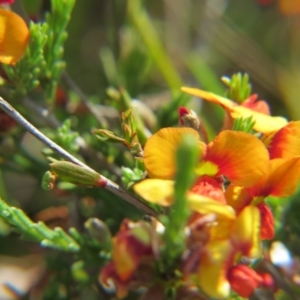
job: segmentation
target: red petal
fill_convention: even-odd
[[[262,100],[256,101],[257,99],[257,95],[255,94],[251,95],[245,100],[245,101],[241,103],[241,105],[250,109],[267,115],[270,115],[270,110],[268,105],[267,102],[266,102]]]
[[[222,185],[223,181],[221,179],[221,182],[218,178],[214,178],[207,176],[201,176],[194,185],[191,189],[191,192],[211,198],[221,203],[226,204],[226,201]]]
[[[274,220],[272,212],[268,206],[264,203],[260,203],[260,204],[256,206],[258,207],[260,212],[261,218],[261,231],[260,235],[261,239],[267,239],[269,240],[273,238],[274,236]]]
[[[262,281],[263,281],[261,276],[257,274],[254,270],[245,265],[239,265],[235,266],[230,269],[228,274],[228,278],[230,282],[231,288],[242,297],[247,297],[251,296],[255,289],[261,285]]]

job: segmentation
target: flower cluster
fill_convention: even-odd
[[[272,277],[268,274],[255,271],[251,266],[251,262],[262,257],[261,241],[274,238],[274,222],[273,213],[265,201],[266,196],[285,197],[293,194],[297,187],[300,175],[300,122],[287,122],[284,118],[271,116],[266,102],[257,100],[257,95],[252,95],[239,104],[226,98],[200,90],[191,88],[182,88],[183,91],[222,106],[226,112],[223,129],[211,142],[207,142],[207,137],[199,120],[194,113],[183,107],[179,109],[179,118],[181,127],[161,129],[147,140],[144,150],[144,163],[149,177],[136,184],[133,190],[147,201],[166,207],[172,206],[174,198],[174,175],[181,170],[176,169],[175,153],[184,135],[191,135],[196,139],[200,154],[194,169],[194,174],[196,179],[186,195],[187,202],[190,209],[190,215],[186,224],[186,248],[180,258],[180,272],[182,285],[189,286],[188,291],[196,287],[205,295],[215,298],[227,298],[232,290],[244,297],[250,296],[257,287],[275,288]],[[159,261],[160,249],[163,245],[160,231],[145,222],[132,223],[130,227],[127,220],[114,239],[114,248],[113,261],[101,272],[101,281],[107,283],[111,280],[116,286],[119,296],[125,296],[128,289],[143,285],[139,276],[141,267],[150,269],[153,278],[153,263]],[[231,130],[235,119],[249,117],[254,121],[252,133]]]

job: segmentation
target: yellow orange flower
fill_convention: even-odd
[[[267,196],[286,197],[291,195],[296,192],[300,177],[300,156],[287,159],[276,159],[270,160],[268,170],[261,178],[258,182],[251,187],[248,188],[231,185],[226,190],[225,195],[228,205],[232,206],[235,210],[237,214],[245,207],[249,205],[258,205],[261,217],[261,239],[271,239],[274,235],[274,222],[272,213],[266,204],[262,203]]]
[[[259,236],[260,234],[260,216],[258,208],[254,206],[247,206],[235,220],[224,220],[218,225],[211,228],[210,240],[205,247],[203,255],[201,255],[198,273],[198,278],[201,289],[211,297],[220,298],[224,298],[228,296],[230,292],[230,280],[228,277],[228,273],[234,263],[242,255],[253,258],[258,258],[261,254],[261,249]]]
[[[20,60],[24,53],[29,40],[29,30],[26,24],[23,19],[13,12],[2,9],[0,9],[0,61],[1,63],[14,65],[18,60]]]
[[[266,133],[273,132],[278,130],[285,126],[287,123],[286,119],[281,117],[273,117],[266,114],[266,107],[258,108],[261,109],[259,112],[257,107],[248,103],[244,106],[236,103],[224,97],[219,96],[215,94],[198,89],[185,87],[182,87],[181,90],[191,95],[196,96],[208,101],[219,105],[223,107],[226,111],[231,119],[243,118],[247,118],[251,116],[255,122],[253,129],[259,132]],[[230,126],[231,126],[233,122],[229,122]]]
[[[203,160],[211,162],[218,166],[218,173],[215,175],[225,175],[233,184],[241,186],[250,186],[260,179],[261,176],[266,173],[269,157],[267,151],[263,150],[261,141],[249,134],[242,132],[238,132],[226,130],[221,132],[215,139],[213,142],[208,145],[205,157],[204,155]]]
[[[226,130],[220,133],[211,143],[207,145],[200,141],[197,132],[190,128],[163,128],[147,140],[144,151],[144,161],[147,172],[151,178],[172,179],[175,173],[175,163],[174,154],[184,134],[191,134],[198,138],[200,151],[199,163],[195,167],[195,171],[198,176],[208,175],[214,177],[225,175],[232,182],[237,185],[244,186],[252,186],[267,171],[269,156],[265,147],[261,141],[252,135],[242,132],[238,132]]]
[[[140,222],[134,223],[127,219],[124,219],[119,231],[113,239],[113,244],[112,261],[104,267],[99,276],[99,280],[102,285],[107,288],[111,287],[112,282],[119,298],[125,297],[127,293],[130,284],[136,271],[144,261],[151,264],[154,259],[154,243],[157,247],[158,241],[158,237],[154,229],[148,224],[144,222]]]

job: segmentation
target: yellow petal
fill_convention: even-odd
[[[171,179],[175,176],[175,154],[178,147],[182,139],[183,135],[189,134],[195,136],[195,138],[199,140],[199,136],[197,132],[190,128],[163,128],[156,133],[147,140],[144,151],[144,161],[146,169],[148,173],[150,178]],[[200,140],[199,145],[200,147]]]
[[[255,206],[250,205],[245,207],[242,211],[238,216],[236,221],[232,229],[232,240],[236,248],[240,250],[245,255],[251,258],[257,258],[261,256],[260,231],[260,224],[261,226],[260,218],[260,214],[259,209]]]
[[[255,122],[253,129],[259,132],[263,133],[267,133],[276,131],[282,128],[287,124],[287,120],[285,118],[281,117],[275,117],[266,115],[262,113],[257,112],[245,107],[241,106],[236,106],[229,109],[229,113],[233,119],[240,118],[247,118],[251,116],[252,116],[252,118]]]
[[[226,109],[227,108],[231,108],[238,105],[238,104],[231,100],[224,97],[219,96],[213,93],[208,92],[198,89],[194,88],[182,87],[181,89],[182,91],[194,96],[202,98],[208,101],[219,105]]]
[[[227,278],[227,272],[231,262],[232,252],[233,251],[231,243],[227,239],[222,241],[213,241],[206,245],[206,249],[205,253],[201,256],[198,272],[199,284],[202,290],[208,295],[213,298],[225,298],[229,295],[230,291],[230,285]]]
[[[13,12],[2,9],[0,9],[0,62],[7,64],[15,64],[22,57],[24,53],[29,40],[29,30],[26,24],[23,19]]]
[[[227,188],[225,192],[225,197],[228,205],[229,205],[235,209],[236,213],[238,213],[246,206],[251,203],[252,199],[251,195],[249,193],[246,188],[237,186],[230,184]]]
[[[208,101],[219,105],[226,109],[227,111],[233,119],[240,118],[247,118],[251,116],[255,122],[253,129],[259,132],[266,133],[276,131],[283,127],[287,124],[287,119],[280,117],[273,117],[253,110],[249,108],[238,105],[234,102],[229,99],[220,96],[213,93],[207,92],[199,89],[183,87],[181,90],[187,93],[201,98]]]
[[[269,159],[269,155],[267,150],[264,145],[259,139],[252,135],[247,133],[227,130],[221,132],[207,148],[207,152],[204,159],[213,163],[218,166],[218,175],[226,175],[230,181],[236,185],[241,186],[245,186],[247,187],[252,185],[260,179],[267,171]]]
[[[134,188],[133,186],[135,192],[146,200],[152,203],[158,204],[164,206],[168,206],[172,204],[173,202],[174,185],[174,181],[169,180],[155,179],[146,179],[134,185]]]
[[[193,193],[188,193],[187,198],[189,206],[191,209],[202,214],[205,214],[214,213],[218,216],[224,217],[230,219],[234,219],[235,217],[235,212],[233,208],[208,197]]]

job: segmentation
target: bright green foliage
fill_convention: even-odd
[[[251,115],[250,117],[246,118],[238,118],[234,120],[234,122],[232,130],[237,131],[242,131],[247,133],[251,133],[253,128],[255,124],[255,122],[252,117]]]
[[[3,200],[0,200],[0,214],[3,219],[25,238],[39,242],[45,247],[57,249],[62,251],[73,252],[78,252],[80,249],[80,247],[76,241],[64,231],[58,227],[53,230],[49,228],[42,222],[35,223],[30,220],[22,210],[15,207],[11,207],[6,204]]]
[[[54,189],[53,188],[55,184],[56,176],[53,172],[49,171],[46,171],[42,179],[42,183],[41,184],[43,189],[48,190]]]
[[[222,77],[223,84],[224,82],[228,88],[228,90],[226,94],[226,96],[232,100],[237,102],[240,103],[247,99],[250,96],[251,92],[251,85],[249,82],[249,76],[246,72],[245,74],[237,73],[238,74],[233,74],[231,78],[226,77]]]
[[[47,133],[48,136],[59,145],[70,153],[74,155],[77,155],[79,149],[79,145],[76,140],[77,140],[79,136],[78,132],[76,132],[72,131],[71,126],[71,119],[66,119],[61,126],[54,131],[51,131]]]
[[[133,168],[133,169],[125,167],[122,167],[122,181],[127,188],[129,188],[135,183],[143,179],[144,175],[144,171],[138,168]]]
[[[103,142],[107,141],[115,143],[121,143],[130,149],[132,154],[138,156],[142,156],[142,151],[143,153],[142,147],[139,141],[138,134],[139,131],[142,136],[145,141],[146,138],[144,134],[141,134],[144,131],[141,123],[137,123],[138,118],[133,114],[133,110],[131,108],[121,114],[121,122],[123,137],[119,137],[114,133],[108,130],[104,129],[99,129],[93,130],[93,132],[99,140],[103,141]],[[138,129],[142,129],[142,131]]]
[[[51,6],[52,11],[46,15],[46,21],[49,29],[47,33],[48,39],[47,43],[44,49],[44,55],[46,63],[44,74],[44,80],[42,81],[42,85],[45,89],[46,93],[46,99],[53,101],[58,81],[65,67],[65,63],[63,59],[63,55],[64,51],[63,45],[67,37],[66,27],[70,19],[72,10],[76,0],[51,0]]]
[[[7,66],[4,67],[9,79],[14,83],[14,93],[18,95],[24,95],[38,87],[41,84],[46,93],[45,98],[53,101],[58,81],[65,67],[65,63],[63,59],[63,54],[64,50],[63,45],[67,37],[66,27],[69,21],[75,0],[51,0],[52,11],[46,15],[46,23],[30,23],[30,43],[22,60],[15,67]]]
[[[187,190],[191,187],[194,179],[194,175],[193,168],[196,164],[198,157],[198,150],[197,143],[194,137],[188,135],[184,137],[182,142],[178,149],[176,156],[177,169],[181,172],[177,172],[175,177],[174,198],[174,202],[170,209],[169,214],[162,219],[163,222],[166,228],[163,238],[164,242],[164,246],[162,250],[162,261],[164,261],[167,272],[173,268],[176,263],[179,256],[185,248],[185,235],[184,228],[189,214],[189,210],[187,205],[186,194]]]

